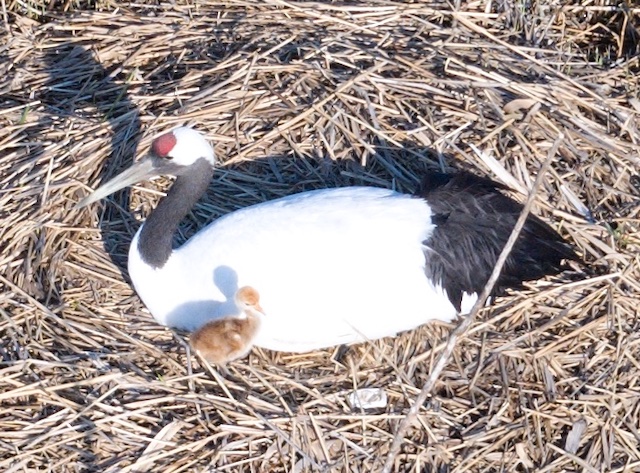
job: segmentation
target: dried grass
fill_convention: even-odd
[[[234,363],[227,378],[187,355],[184,335],[156,325],[128,285],[125,257],[130,237],[170,181],[161,180],[119,194],[103,206],[77,211],[72,206],[93,187],[131,162],[137,149],[143,152],[153,134],[180,123],[193,123],[213,140],[222,164],[208,193],[181,228],[183,240],[212,218],[244,206],[306,189],[366,183],[411,192],[424,169],[471,169],[528,189],[559,132],[565,136],[534,208],[577,246],[587,263],[582,274],[565,274],[500,299],[478,319],[458,345],[394,462],[396,471],[638,471],[640,467],[640,237],[640,133],[638,8],[621,9],[604,0],[569,6],[553,0],[537,2],[464,2],[454,11],[448,2],[410,3],[382,1],[334,4],[277,1],[199,2],[192,4],[53,4],[47,15],[45,3],[3,2],[0,156],[0,351],[0,471],[376,471],[381,469],[397,428],[445,345],[451,326],[428,325],[393,339],[300,355],[255,350],[247,361]],[[383,387],[390,404],[382,411],[354,412],[345,401],[348,394],[359,387]],[[589,207],[595,222],[585,220],[571,194]]]

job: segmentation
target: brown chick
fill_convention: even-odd
[[[261,316],[265,315],[259,304],[259,293],[253,288],[249,286],[239,288],[235,295],[235,301],[238,308],[241,312],[240,316],[233,316],[209,322],[193,333],[190,338],[190,342],[193,349],[199,352],[201,356],[211,363],[223,366],[230,361],[243,357],[248,354],[252,346],[252,342],[260,326]]]

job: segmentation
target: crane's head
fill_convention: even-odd
[[[213,167],[216,162],[213,149],[203,134],[189,127],[179,127],[155,138],[152,143],[149,155],[145,157],[103,185],[77,204],[78,208],[86,206],[107,196],[118,190],[144,180],[161,175],[170,175],[179,176],[198,163],[205,161]]]
[[[175,167],[187,167],[194,164],[197,160],[202,159],[208,160],[213,167],[215,160],[213,149],[202,133],[189,127],[178,127],[171,131],[157,137],[153,141],[151,147],[151,157],[159,161],[157,165],[161,168],[163,164],[169,163]]]

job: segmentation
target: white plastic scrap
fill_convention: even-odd
[[[387,403],[387,394],[383,389],[377,388],[362,388],[364,389],[359,389],[349,394],[348,401],[352,409],[356,410],[357,409],[373,409],[386,407]]]
[[[586,419],[582,418],[574,422],[571,430],[568,434],[566,438],[565,445],[565,450],[572,454],[576,454],[583,434],[587,428],[587,424]]]

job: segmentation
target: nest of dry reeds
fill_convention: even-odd
[[[630,2],[465,2],[393,2],[200,1],[192,3],[44,3],[16,1],[2,2],[0,175],[0,470],[7,472],[254,471],[380,471],[394,435],[441,352],[453,325],[428,325],[392,339],[299,355],[257,350],[222,375],[186,353],[185,335],[156,324],[132,290],[126,272],[126,252],[132,235],[171,181],[148,182],[84,210],[73,206],[94,187],[128,165],[156,133],[188,122],[211,137],[221,164],[208,193],[182,225],[180,239],[187,238],[209,221],[238,208],[303,190],[360,183],[412,192],[425,169],[466,169],[507,183],[523,201],[553,142],[563,137],[532,209],[573,243],[585,261],[569,272],[497,299],[462,337],[395,457],[393,471],[631,472],[640,470],[640,114],[639,9]],[[385,408],[363,411],[348,405],[348,394],[365,387],[383,388],[389,399]]]

